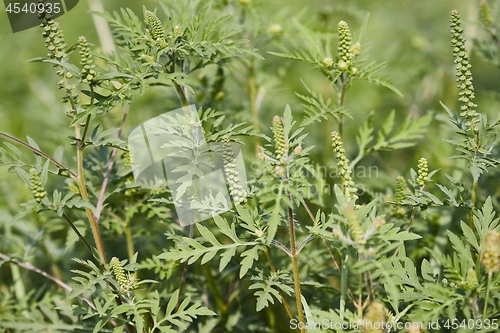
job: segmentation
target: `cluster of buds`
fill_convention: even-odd
[[[395,203],[402,203],[406,198],[406,190],[407,188],[406,183],[404,177],[400,176],[398,176],[396,180],[396,182]],[[392,208],[391,215],[394,216],[399,217],[403,217],[407,214],[405,208],[397,205],[394,205]]]
[[[45,39],[45,46],[48,51],[48,57],[58,61],[62,61],[68,57],[65,51],[66,45],[63,34],[57,22],[56,22],[51,19],[44,19],[41,26],[43,29],[43,36]],[[73,107],[74,106],[80,103],[79,97],[77,93],[72,91],[76,90],[76,86],[69,83],[69,79],[73,77],[72,73],[64,69],[62,66],[54,65],[57,70],[56,74],[62,78],[58,83],[58,89],[64,89],[66,92],[62,99],[62,103],[66,103],[71,101]],[[72,110],[72,112],[76,112],[76,110]]]
[[[363,331],[365,333],[383,333],[385,330],[384,325],[387,315],[384,305],[380,302],[376,301],[371,303],[368,307],[363,320],[364,324]]]
[[[129,150],[128,150],[123,153],[123,166],[126,168],[132,167],[133,163],[133,155],[131,151]]]
[[[282,30],[282,26],[279,24],[271,24],[268,29],[268,33],[272,36],[276,37],[281,35],[283,31]]]
[[[351,41],[352,39],[350,30],[348,24],[344,21],[340,21],[338,24],[338,34],[339,38],[338,45],[337,62],[336,64],[337,68],[340,72],[344,72],[349,71],[349,73],[353,75],[356,74],[356,68],[352,66],[352,58],[360,53],[360,44],[356,43],[352,48],[351,45]],[[326,61],[323,62],[327,65]]]
[[[354,183],[351,176],[351,171],[349,167],[349,161],[345,155],[345,151],[343,147],[342,141],[338,132],[334,131],[331,133],[332,139],[332,144],[334,151],[336,154],[338,172],[342,178],[342,182],[344,193],[348,199],[353,200],[359,199],[356,193],[357,189],[354,187]]]
[[[494,273],[500,271],[500,232],[494,230],[490,230],[487,234],[484,240],[484,248],[481,259],[482,264],[485,269],[489,274]]]
[[[136,288],[136,284],[133,278],[134,277],[129,276],[126,274],[121,262],[118,258],[114,257],[113,257],[110,262],[111,269],[115,278],[118,283],[120,287],[120,292],[124,292],[128,293],[131,289],[135,289]]]
[[[284,134],[284,130],[281,118],[278,116],[274,116],[272,124],[272,131],[274,136],[275,148],[275,159],[284,165],[288,150],[288,139],[287,141]]]
[[[31,186],[30,186],[32,193],[33,196],[38,203],[41,203],[43,199],[46,195],[47,194],[40,180],[39,174],[37,170],[33,167],[30,171],[30,180]]]
[[[346,213],[347,221],[350,231],[352,240],[358,245],[363,245],[367,242],[364,238],[364,234],[362,230],[359,222],[353,207],[349,205],[345,205],[344,209]]]
[[[365,248],[367,241],[374,233],[377,229],[386,224],[386,220],[378,217],[374,219],[373,223],[365,233],[362,229],[359,220],[356,214],[356,208],[346,203],[344,210],[350,234],[349,237],[344,235],[340,228],[333,228],[333,235],[342,242],[356,248],[359,253],[365,256],[374,257],[376,254],[376,249],[372,247]]]
[[[476,118],[480,114],[474,109],[478,106],[473,102],[475,97],[472,75],[470,69],[472,67],[469,61],[469,57],[465,45],[466,41],[463,35],[463,29],[461,25],[460,16],[457,10],[451,12],[450,22],[452,37],[451,42],[453,50],[454,62],[456,66],[456,76],[457,86],[459,89],[459,102],[461,102],[460,110],[461,110],[460,116],[468,118],[468,122],[467,125],[472,127],[474,123],[478,121]]]
[[[182,28],[180,27],[182,26],[176,25],[173,30],[174,38],[176,38],[182,36],[183,32]]]
[[[419,159],[418,164],[418,172],[417,183],[420,187],[424,187],[425,185],[428,181],[428,165],[427,160],[423,157]]]
[[[480,18],[482,23],[487,27],[491,27],[493,21],[490,9],[486,0],[481,0],[480,7]]]
[[[468,290],[475,290],[479,285],[478,279],[475,270],[471,267],[467,272],[465,280],[460,282],[459,284],[463,289]]]
[[[68,188],[72,193],[76,194],[80,194],[80,190],[76,182],[75,182],[71,180],[68,183]]]
[[[86,84],[91,84],[95,81],[96,75],[95,69],[95,65],[93,65],[93,61],[90,53],[90,49],[87,42],[86,38],[84,36],[80,36],[78,42],[78,48],[81,59],[80,63],[83,67],[81,73],[82,78],[82,82]]]
[[[45,47],[47,48],[48,52],[47,56],[52,59],[59,61],[61,61],[69,56],[65,52],[66,45],[63,34],[60,28],[58,23],[52,20],[48,20],[40,26],[43,28],[43,34],[42,34],[45,39]]]
[[[245,202],[248,194],[245,189],[241,186],[240,181],[239,173],[236,166],[234,156],[234,152],[228,137],[224,136],[222,139],[222,151],[224,166],[224,170],[229,188],[229,192],[235,203],[239,204]]]
[[[149,27],[149,32],[151,36],[155,41],[158,46],[162,48],[166,47],[165,35],[162,23],[161,22],[158,18],[152,11],[146,10],[145,14],[146,16],[147,24]]]

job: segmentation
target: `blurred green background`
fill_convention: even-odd
[[[449,34],[449,11],[457,8],[461,13],[469,46],[479,111],[493,117],[498,114],[500,83],[500,70],[486,63],[475,51],[471,41],[475,38],[484,38],[485,34],[478,23],[479,0],[458,1],[454,0],[427,1],[391,0],[368,1],[364,0],[342,1],[299,0],[266,2],[253,0],[251,6],[260,7],[267,18],[261,21],[269,24],[278,23],[292,28],[294,17],[321,30],[330,30],[335,36],[338,20],[348,21],[353,33],[359,29],[365,17],[369,14],[368,29],[363,50],[369,54],[368,59],[389,63],[384,73],[405,96],[400,97],[388,89],[363,82],[357,82],[348,93],[346,103],[356,119],[346,121],[346,151],[351,157],[356,154],[355,137],[358,128],[371,110],[375,110],[375,121],[381,122],[392,109],[396,110],[399,121],[409,114],[418,117],[431,112],[435,114],[427,139],[414,148],[381,154],[383,161],[377,161],[370,157],[363,160],[363,164],[382,163],[386,169],[397,174],[416,166],[416,159],[425,155],[433,166],[452,168],[452,161],[442,157],[452,155],[451,148],[440,139],[449,134],[449,129],[443,123],[441,101],[454,110],[457,106],[454,70]],[[59,103],[60,93],[56,89],[58,79],[49,65],[28,62],[29,59],[46,55],[39,27],[13,34],[10,29],[6,12],[0,11],[0,130],[24,139],[28,135],[35,139],[43,150],[51,153],[63,143],[68,154],[72,150],[67,138],[73,131],[67,127],[69,120],[64,114],[65,106]],[[271,117],[281,112],[288,103],[296,113],[303,109],[294,92],[304,92],[301,79],[317,91],[323,91],[327,97],[333,93],[326,80],[308,65],[286,60],[267,54],[267,50],[278,50],[271,44],[260,51],[266,60],[258,60],[258,65],[265,72],[259,77],[264,87],[267,75],[279,78],[265,95],[260,117],[263,130],[267,135]],[[81,0],[77,7],[58,19],[69,45],[81,34],[98,47],[99,42],[87,0]],[[0,168],[0,210],[7,215],[15,214],[19,202],[30,198],[30,192],[16,175],[8,175],[7,168]],[[152,89],[132,103],[131,115],[126,124],[127,129],[153,116],[166,111],[165,99],[171,97]],[[103,5],[108,12],[127,6],[139,14],[144,6],[151,9],[158,6],[158,1],[106,0]],[[319,146],[325,131],[323,124],[315,124],[318,130],[311,133],[308,143]],[[66,154],[65,163],[74,166],[73,162]],[[249,110],[239,110],[245,120]],[[284,39],[295,38],[294,34],[287,36],[285,28]],[[272,22],[285,12],[279,22]],[[238,68],[231,68],[237,76]],[[118,114],[114,126],[118,126]],[[231,84],[227,88],[231,94]]]

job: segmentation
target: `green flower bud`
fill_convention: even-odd
[[[478,279],[475,270],[472,268],[467,271],[466,280],[461,283],[465,288],[467,290],[472,290],[476,289],[479,285]]]
[[[354,186],[354,183],[351,176],[351,171],[349,168],[349,160],[346,158],[345,153],[340,135],[335,131],[331,133],[332,139],[332,145],[336,154],[337,164],[337,168],[339,173],[342,178],[342,182],[343,188],[344,193],[348,199],[355,200],[359,197],[355,194],[357,190]]]
[[[268,29],[268,33],[273,36],[277,36],[281,35],[282,31],[282,28],[280,24],[271,24]]]
[[[229,188],[229,192],[235,203],[239,204],[246,202],[247,193],[245,189],[241,186],[239,173],[236,165],[234,161],[234,153],[228,137],[224,136],[222,139],[222,151],[224,166],[224,170],[226,177],[227,183]]]
[[[384,305],[382,303],[375,301],[370,304],[365,314],[364,319],[365,325],[364,323],[363,333],[384,333],[384,327],[383,323],[384,323],[387,316]]]
[[[396,185],[395,202],[398,203],[402,203],[406,198],[406,190],[407,188],[406,183],[404,177],[400,176],[398,176],[396,181]],[[405,208],[397,205],[393,205],[392,207],[391,214],[393,216],[399,217],[403,217],[407,214]]]
[[[272,129],[274,137],[275,149],[275,156],[276,160],[280,161],[281,164],[284,164],[288,151],[288,144],[285,138],[283,126],[281,118],[278,116],[274,116],[273,121],[273,125]]]
[[[152,11],[146,10],[145,14],[146,16],[147,25],[149,26],[149,30],[152,38],[154,39],[159,47],[166,47],[165,36],[162,23],[161,22],[158,18]]]
[[[354,57],[360,54],[361,48],[361,44],[358,42],[354,44],[351,48],[351,53],[352,57]]]
[[[86,84],[92,84],[96,78],[95,65],[93,65],[93,61],[90,53],[90,49],[87,42],[86,38],[83,36],[79,37],[78,46],[79,52],[81,59],[80,63],[83,67],[81,74],[82,74],[82,82]]]
[[[337,65],[339,70],[343,72],[350,68],[352,55],[351,44],[351,34],[348,25],[345,21],[340,21],[338,24],[338,31],[339,39],[338,44]]]
[[[150,63],[154,62],[155,58],[152,56],[144,54],[142,54],[141,57],[142,60],[148,63]]]
[[[485,25],[483,26],[490,27],[492,24],[492,19],[491,12],[489,8],[488,4],[486,0],[481,0],[480,7],[480,14],[481,22]]]
[[[374,228],[376,229],[386,224],[386,220],[381,218],[376,218],[374,221]]]
[[[459,100],[461,103],[460,111],[461,110],[460,116],[468,118],[467,126],[473,126],[474,123],[478,121],[476,118],[480,115],[474,108],[478,106],[473,102],[475,97],[474,93],[473,78],[470,70],[471,66],[469,62],[469,57],[465,45],[466,41],[463,35],[459,12],[455,10],[451,12],[450,25],[452,29],[451,43],[456,66],[457,87],[459,88]]]
[[[296,156],[300,156],[302,154],[302,150],[303,150],[301,146],[300,145],[296,147],[295,146],[294,153]]]
[[[125,277],[125,272],[121,263],[119,259],[115,257],[113,257],[110,262],[111,267],[116,280],[123,291],[127,290],[128,288],[128,280],[126,276]]]
[[[68,189],[75,194],[80,194],[80,191],[78,186],[74,181],[70,181],[68,184]]]
[[[40,180],[38,171],[34,168],[33,167],[30,171],[30,180],[31,186],[30,186],[32,193],[33,196],[38,203],[41,203],[43,199],[46,195],[47,194],[43,186],[42,185]]]
[[[422,187],[426,186],[425,185],[428,181],[428,169],[427,160],[423,157],[419,159],[418,166],[418,173],[417,184]]]
[[[500,271],[500,232],[494,230],[490,230],[487,234],[484,240],[484,248],[481,259],[483,266],[488,273],[492,273]]]
[[[333,67],[334,63],[333,59],[328,57],[326,58],[324,58],[323,63],[325,67],[329,68]]]
[[[177,24],[174,28],[174,36],[177,37],[181,36],[183,31],[182,32],[182,28],[179,26]]]
[[[367,242],[363,239],[364,235],[359,222],[356,215],[355,211],[352,206],[348,205],[345,205],[344,207],[346,214],[347,220],[350,230],[352,240],[359,245],[363,245]]]
[[[58,23],[52,20],[48,20],[45,24],[42,24],[43,30],[44,30],[42,34],[45,39],[45,47],[47,48],[48,52],[47,56],[52,59],[59,61],[61,61],[69,56],[65,52],[66,45],[63,34],[60,28]]]
[[[339,229],[333,229],[333,235],[338,238],[341,239],[344,237],[344,236],[341,230]]]

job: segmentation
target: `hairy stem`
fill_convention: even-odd
[[[305,320],[302,303],[301,296],[300,283],[299,268],[298,255],[296,245],[296,238],[293,217],[293,211],[291,207],[288,208],[289,228],[290,242],[292,258],[292,262],[294,283],[295,288],[296,304],[298,313],[299,321],[299,327],[301,332],[305,332]],[[291,203],[292,201],[291,194],[288,194]]]

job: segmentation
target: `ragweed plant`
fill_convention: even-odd
[[[479,100],[459,11],[450,13],[451,47],[448,66],[455,69],[457,111],[444,106],[448,126],[455,130],[445,141],[458,151],[452,169],[428,150],[409,159],[407,153],[435,132],[428,129],[435,115],[400,115],[403,111],[352,109],[349,99],[359,98],[354,87],[360,80],[381,85],[400,95],[400,91],[379,73],[386,65],[367,61],[368,43],[363,35],[370,23],[365,19],[358,34],[350,29],[360,23],[349,15],[335,22],[329,31],[288,18],[285,10],[274,16],[258,1],[204,1],[161,2],[158,8],[144,8],[141,14],[126,8],[114,13],[97,13],[109,22],[118,52],[105,55],[86,36],[67,41],[62,27],[50,17],[43,17],[41,28],[48,56],[32,60],[52,66],[59,80],[54,95],[62,99],[61,117],[66,117],[69,140],[51,155],[30,136],[25,141],[1,131],[0,162],[25,182],[26,199],[11,224],[0,210],[0,328],[5,332],[234,332],[435,332],[497,332],[500,313],[500,264],[498,194],[485,185],[488,173],[498,178],[498,120],[489,121]],[[177,136],[158,145],[170,153],[156,164],[164,175],[172,162],[177,179],[136,181],[137,165],[143,157],[124,141],[130,113],[141,122],[139,129],[151,131],[150,140],[165,134]],[[285,76],[263,68],[276,57],[309,63],[324,79],[325,91],[312,90],[310,82],[289,101],[265,99]],[[202,196],[203,172],[210,165],[222,175],[227,186],[225,194]],[[372,182],[356,173],[356,166],[372,163],[384,168],[383,175]],[[179,112],[148,120],[148,98]],[[495,21],[486,1],[481,2],[482,23],[492,33]],[[396,154],[410,163],[402,169],[383,160],[384,154]],[[193,222],[204,215],[207,219],[185,227],[177,204],[182,203]],[[59,287],[38,283],[30,274],[37,274]],[[334,176],[322,174],[323,167],[334,171]],[[355,125],[357,134],[347,130],[347,124]],[[246,164],[246,175],[238,163]],[[72,149],[74,157],[63,155]],[[427,326],[438,321],[439,328]]]

